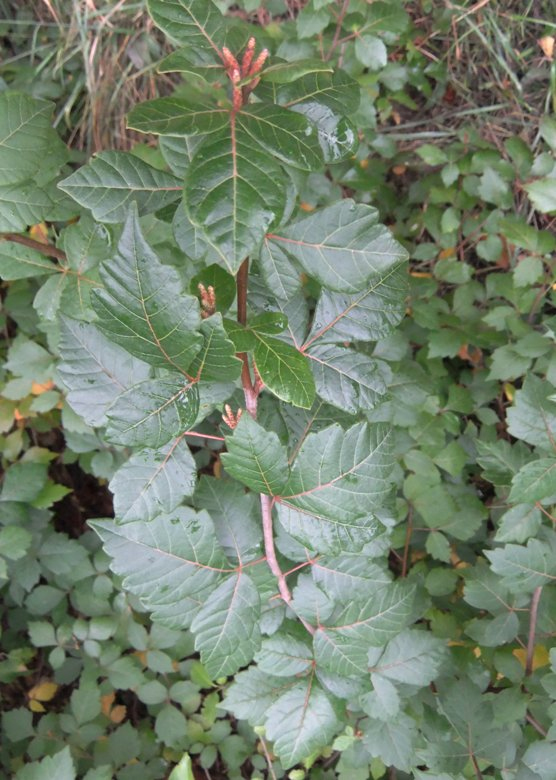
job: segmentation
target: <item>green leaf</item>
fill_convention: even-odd
[[[24,557],[31,546],[33,538],[30,532],[24,528],[11,525],[0,528],[0,555],[11,560],[18,560]],[[30,478],[32,475],[27,468],[26,473],[19,471],[20,476]]]
[[[276,433],[267,431],[248,415],[244,414],[233,433],[225,438],[228,452],[222,455],[222,461],[227,472],[232,476],[256,492],[274,495],[285,487],[288,475],[288,466],[286,452],[280,442]]]
[[[279,245],[272,245],[265,239],[260,251],[259,261],[261,269],[261,274],[268,288],[278,300],[288,301],[302,288],[301,272],[292,262]]]
[[[237,37],[233,35],[235,31],[233,22],[222,15],[212,0],[148,0],[148,10],[156,25],[172,38],[186,45],[194,64],[199,60],[199,64],[207,64],[207,54],[217,58],[223,45],[227,45],[233,51],[237,51],[239,41]]]
[[[75,689],[71,695],[71,711],[77,722],[80,725],[87,723],[95,719],[101,712],[101,700],[100,691],[98,687],[91,684],[81,684],[80,687]]]
[[[0,500],[7,501],[31,502],[37,499],[47,482],[48,463],[43,463],[19,461],[10,465],[6,470],[4,475]],[[9,542],[10,531],[7,540]]]
[[[195,780],[193,772],[191,759],[188,753],[185,753],[178,764],[173,769],[168,780]]]
[[[215,305],[218,312],[225,313],[230,307],[234,301],[236,296],[236,285],[234,277],[229,274],[222,268],[215,263],[204,268],[192,278],[190,285],[190,292],[195,295],[199,295],[199,284],[203,284],[206,290],[210,286],[214,288],[216,298]]]
[[[248,670],[239,673],[226,692],[224,703],[227,709],[231,710],[238,718],[246,720],[254,726],[260,726],[264,723],[268,709],[279,696],[296,685],[298,681],[294,678],[284,678],[260,671],[256,666],[251,666]]]
[[[0,243],[0,277],[6,281],[10,281],[32,277],[46,275],[55,273],[60,270],[55,263],[37,251],[17,243],[2,240]]]
[[[16,780],[75,780],[76,774],[69,746],[52,756],[47,756],[40,761],[33,762],[22,767],[15,775]]]
[[[319,556],[312,564],[311,572],[314,580],[330,597],[339,602],[346,603],[353,599],[353,594],[357,593],[359,597],[365,592],[372,592],[378,587],[387,585],[391,582],[392,576],[363,553],[359,554],[350,551],[334,557],[325,555]]]
[[[316,72],[308,74],[290,84],[285,85],[279,88],[276,97],[278,102],[285,106],[290,107],[306,104],[318,104],[326,106],[339,116],[347,116],[353,114],[358,109],[360,101],[360,94],[358,82],[342,70],[338,69],[334,73]]]
[[[532,183],[523,185],[523,188],[527,193],[531,202],[536,209],[543,213],[553,213],[556,209],[556,177],[545,177],[532,182]]]
[[[524,543],[531,537],[536,535],[542,523],[542,515],[540,509],[527,504],[517,504],[502,515],[498,522],[498,528],[495,537],[495,541],[500,543],[509,542]]]
[[[310,671],[313,661],[313,655],[310,645],[294,636],[279,633],[263,640],[261,648],[255,658],[258,668],[262,671],[280,677],[289,677],[304,674]]]
[[[281,84],[290,83],[307,75],[307,74],[325,72],[332,74],[334,71],[330,64],[316,59],[304,59],[291,62],[283,62],[274,64],[264,69],[261,73],[261,80],[272,83]]]
[[[111,443],[134,447],[147,447],[157,449],[191,428],[195,422],[199,407],[199,394],[197,385],[185,384],[182,376],[141,382],[118,396],[106,412],[108,419],[106,438]]]
[[[154,366],[179,369],[184,375],[202,345],[202,337],[197,331],[201,323],[199,303],[195,297],[181,293],[180,277],[176,270],[162,264],[143,237],[136,212],[132,210],[127,219],[118,246],[118,254],[108,263],[104,264],[100,274],[105,288],[95,292],[94,301],[99,320],[99,326],[109,338],[125,348],[130,353]]]
[[[512,487],[507,501],[514,503],[527,503],[531,504],[556,495],[556,458],[542,458],[525,464],[519,472],[512,478]]]
[[[277,105],[269,105],[261,103],[246,107],[237,114],[237,126],[245,132],[245,137],[285,163],[304,170],[315,170],[322,167],[323,159],[315,125],[302,115]]]
[[[512,436],[521,439],[534,446],[542,447],[550,452],[553,452],[553,444],[556,437],[556,402],[550,398],[554,391],[551,384],[530,373],[525,378],[522,388],[516,392],[514,404],[507,412],[508,431]]]
[[[196,464],[184,439],[180,437],[159,450],[145,449],[133,455],[115,474],[110,483],[110,489],[114,495],[114,509],[118,522],[149,521],[162,512],[171,512],[181,503],[185,497],[193,494],[196,482]]]
[[[333,345],[316,345],[312,347],[306,356],[310,359],[317,392],[319,396],[332,405],[352,414],[374,408],[384,397],[387,391],[385,380],[385,365],[353,350]]]
[[[293,107],[293,110],[302,114],[312,121],[317,127],[318,139],[325,162],[329,164],[340,162],[355,153],[359,144],[357,129],[350,119],[334,113],[332,109],[319,103],[305,103]]]
[[[365,341],[377,341],[387,336],[402,319],[405,313],[405,297],[407,293],[407,270],[405,264],[397,266],[375,279],[370,287],[364,291],[354,295],[344,295],[323,290],[317,303],[312,326],[305,348],[318,340],[322,342]]]
[[[255,493],[246,493],[242,485],[235,481],[213,478],[203,475],[200,479],[194,497],[194,505],[209,512],[214,524],[217,537],[228,559],[241,563],[261,557],[262,533],[260,518],[260,502]]]
[[[383,41],[376,36],[364,35],[356,37],[355,44],[355,53],[358,60],[366,67],[373,71],[379,70],[387,64],[387,50]]]
[[[390,641],[383,652],[370,649],[369,656],[370,670],[374,677],[379,675],[395,682],[424,687],[435,679],[447,654],[445,642],[423,631],[411,630],[406,630]]]
[[[260,613],[260,603],[258,590],[248,575],[239,570],[234,576],[227,577],[208,597],[194,619],[191,628],[195,636],[195,648],[201,652],[201,659],[207,671],[212,678],[231,675],[250,662],[260,645],[259,619]]]
[[[165,97],[143,102],[134,107],[128,116],[128,127],[140,132],[165,135],[190,135],[214,133],[228,124],[230,120],[230,109],[219,108],[212,100],[192,100],[185,98]]]
[[[291,475],[278,501],[309,513],[329,517],[339,523],[352,523],[359,518],[367,517],[380,506],[390,490],[390,478],[393,466],[391,446],[391,431],[383,425],[370,426],[362,422],[345,431],[338,425],[333,425],[317,433],[310,433],[301,446],[291,468]]]
[[[131,203],[136,202],[139,215],[151,213],[158,210],[180,198],[182,193],[182,182],[174,175],[152,167],[135,155],[125,152],[109,151],[99,153],[88,163],[58,184],[59,188],[84,207],[90,209],[95,219],[101,222],[112,223],[123,222],[126,217]]]
[[[123,587],[140,598],[146,608],[152,612],[154,618],[170,628],[181,629],[189,626],[194,615],[218,582],[221,573],[231,571],[215,539],[213,524],[208,514],[204,511],[197,513],[188,507],[182,507],[167,515],[160,515],[147,525],[141,521],[118,526],[111,520],[91,520],[91,525],[102,539],[106,553],[113,559],[111,565],[114,572],[123,577]]]
[[[221,381],[234,380],[241,375],[242,361],[235,357],[235,346],[228,338],[222,322],[222,317],[219,312],[202,321],[200,328],[201,335],[205,338],[202,346],[190,368],[191,373],[196,376],[202,381],[213,379]]]
[[[30,179],[39,169],[45,157],[51,150],[53,138],[57,141],[57,137],[50,126],[54,105],[50,102],[12,91],[5,91],[0,94],[0,186],[10,185]]]
[[[356,598],[346,606],[334,613],[328,621],[334,624],[320,626],[314,636],[315,659],[332,672],[344,676],[351,676],[366,672],[370,667],[368,659],[369,647],[380,647],[404,629],[411,615],[416,588],[405,583],[398,583],[379,588],[377,592],[365,599]]]
[[[146,379],[149,375],[150,369],[148,365],[130,355],[118,346],[107,340],[103,334],[93,325],[62,317],[59,349],[62,361],[57,370],[63,383],[68,390],[67,400],[72,409],[92,427],[99,427],[106,424],[106,410],[123,391]]]
[[[52,203],[51,199],[45,191],[32,183],[25,182],[0,187],[0,232],[24,232],[28,226],[36,224],[43,220],[47,215]]]
[[[556,758],[556,746],[553,742],[541,741],[529,745],[522,759],[523,764],[532,772],[535,774],[535,779],[540,776],[541,780],[550,780],[554,775],[554,769]]]
[[[301,544],[309,549],[322,553],[339,553],[345,551],[358,551],[377,536],[381,528],[379,522],[369,514],[350,523],[337,522],[335,518],[331,518],[296,509],[292,507],[278,503],[277,510],[279,523],[286,532]]]
[[[362,743],[371,756],[382,758],[384,764],[394,766],[402,771],[410,772],[415,763],[415,745],[418,733],[415,721],[406,714],[402,713],[393,721],[383,721],[375,718],[367,719],[362,723]]]
[[[530,539],[527,546],[508,544],[503,548],[485,552],[486,557],[490,560],[492,570],[503,578],[503,582],[513,593],[530,592],[537,588],[556,580],[556,562],[553,552],[548,544],[538,539]]]
[[[255,147],[252,140],[240,125],[232,122],[231,126],[220,133],[212,135],[199,147],[186,174],[185,187],[185,203],[192,222],[203,230],[207,239],[219,253],[221,263],[233,274],[237,272],[243,260],[258,248],[266,232],[281,219],[285,204],[285,190],[283,186],[283,175],[279,166],[268,153]]]
[[[279,756],[283,765],[286,769],[306,758],[313,752],[329,743],[340,727],[336,713],[330,699],[311,675],[306,681],[298,683],[274,702],[267,711],[266,732],[269,739],[273,741],[274,752]]]
[[[305,271],[319,281],[323,286],[338,292],[359,293],[370,285],[372,278],[383,274],[407,258],[407,252],[393,238],[387,229],[378,223],[378,212],[373,208],[347,199],[321,210],[282,230],[280,235],[269,234],[268,239],[271,246],[277,245],[299,262]]]
[[[315,385],[308,359],[294,347],[278,339],[255,332],[257,340],[253,355],[256,366],[261,378],[268,389],[279,398],[296,406],[307,409],[311,408],[315,395]]]

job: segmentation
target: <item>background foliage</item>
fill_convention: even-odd
[[[274,53],[286,60],[331,55],[359,82],[364,96],[352,120],[361,133],[356,156],[309,177],[297,208],[307,214],[343,195],[374,205],[412,255],[407,316],[399,331],[373,346],[373,355],[391,364],[390,400],[373,411],[369,419],[395,423],[399,494],[389,553],[389,570],[423,584],[423,645],[398,676],[389,672],[388,657],[376,658],[366,723],[356,722],[302,767],[284,772],[264,733],[230,717],[218,705],[227,687],[225,678],[213,685],[193,651],[191,635],[153,625],[137,600],[122,591],[85,520],[111,513],[107,483],[124,457],[117,447],[106,448],[63,401],[55,368],[60,313],[90,319],[89,291],[99,284],[98,264],[111,254],[116,234],[85,216],[61,229],[74,212],[55,185],[75,163],[101,148],[126,148],[167,175],[159,148],[124,130],[122,115],[138,100],[169,92],[169,76],[155,76],[155,64],[165,52],[141,3],[2,3],[0,87],[56,101],[55,128],[69,146],[69,153],[50,128],[50,109],[27,164],[43,195],[29,202],[24,182],[0,181],[0,203],[22,203],[0,227],[3,234],[26,231],[34,241],[56,243],[55,265],[39,250],[10,241],[0,242],[4,363],[0,407],[3,471],[0,542],[3,581],[1,681],[4,737],[0,757],[4,773],[28,780],[56,772],[60,778],[164,778],[187,751],[194,765],[184,761],[174,777],[247,777],[382,778],[501,777],[505,780],[549,780],[554,777],[555,621],[554,507],[556,491],[556,378],[553,214],[556,210],[556,77],[549,3],[339,3],[239,3],[231,11],[264,24]],[[142,221],[150,242],[169,265],[177,259],[165,221],[148,216]]]

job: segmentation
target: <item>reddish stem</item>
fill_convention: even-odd
[[[526,676],[528,676],[532,673],[533,669],[537,616],[539,603],[542,592],[542,586],[539,586],[534,590],[531,601],[530,612],[529,633],[528,637],[525,672]]]
[[[2,239],[26,246],[46,256],[55,258],[64,262],[67,259],[66,254],[61,250],[50,244],[45,244],[26,236],[13,233],[1,233],[0,238]]]
[[[264,543],[267,562],[272,573],[276,577],[281,598],[286,604],[291,605],[292,597],[286,581],[286,576],[281,569],[276,556],[274,541],[272,515],[272,510],[274,499],[267,495],[261,494],[261,503]],[[300,616],[300,621],[311,634],[315,634],[315,628]]]

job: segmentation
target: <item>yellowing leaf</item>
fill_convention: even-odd
[[[539,668],[541,668],[550,664],[550,658],[546,646],[542,645],[536,645],[533,656],[532,670],[534,671]],[[527,655],[526,649],[522,648],[513,649],[513,654],[519,661],[524,668],[526,667]]]
[[[125,705],[117,705],[113,707],[110,713],[110,720],[114,723],[121,723],[125,719],[127,712]]]
[[[41,682],[28,691],[28,696],[30,700],[35,700],[41,702],[48,702],[55,696],[59,687],[56,683],[47,680],[42,682]]]
[[[45,223],[42,222],[35,225],[31,226],[29,233],[31,238],[40,243],[48,244],[48,229]]]
[[[439,253],[438,258],[440,260],[446,259],[450,257],[453,257],[456,253],[456,251],[454,247],[450,247],[445,249],[444,249]]]
[[[555,37],[548,35],[539,39],[538,43],[542,50],[545,56],[551,61],[554,59]]]
[[[105,716],[109,717],[112,706],[115,699],[115,693],[111,693],[101,696],[101,711]]]
[[[50,390],[54,387],[54,384],[51,380],[46,382],[41,384],[42,383],[32,382],[31,393],[36,396],[41,394]]]
[[[35,700],[31,700],[29,703],[29,709],[33,712],[42,713],[46,711],[45,708],[40,702]]]

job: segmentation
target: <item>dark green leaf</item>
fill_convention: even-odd
[[[158,210],[181,197],[182,189],[182,182],[171,174],[152,167],[135,155],[123,152],[109,151],[98,154],[87,164],[67,178],[60,182],[59,187],[81,205],[91,210],[96,220],[108,223],[123,222],[126,217],[131,203],[136,202],[140,216]]]
[[[311,754],[318,748],[328,744],[340,726],[336,713],[330,699],[311,675],[306,681],[298,683],[278,699],[267,711],[266,730],[268,738],[273,741],[273,748],[281,760],[285,768],[289,768]]]
[[[257,340],[254,351],[254,360],[258,371],[264,383],[271,392],[279,398],[296,406],[307,409],[311,408],[315,395],[315,385],[308,359],[294,347],[278,339],[264,335],[260,333],[255,333]]]
[[[258,591],[249,576],[240,570],[234,575],[229,577],[214,590],[206,600],[194,619],[191,628],[195,635],[195,648],[201,652],[201,659],[212,679],[233,674],[251,661],[260,644],[259,618],[260,614],[260,603]]]
[[[171,628],[178,629],[188,627],[194,614],[206,599],[207,593],[215,587],[222,572],[231,571],[215,539],[212,521],[206,512],[195,513],[191,508],[182,507],[167,515],[160,515],[147,525],[141,521],[120,526],[109,520],[97,520],[90,523],[103,541],[106,552],[112,559],[112,569],[123,578],[123,587],[139,597],[155,618]]]
[[[265,150],[287,164],[306,170],[314,170],[322,167],[323,159],[315,125],[302,115],[276,105],[261,104],[245,107],[237,116],[237,126],[244,131],[246,139],[251,139],[251,143],[259,144]]]
[[[213,102],[209,100],[190,100],[186,98],[166,97],[143,102],[134,108],[128,116],[128,127],[140,132],[174,136],[181,135],[191,135],[213,133],[224,127],[230,120],[230,113],[229,109],[220,108]]]
[[[235,355],[235,346],[228,338],[222,323],[222,317],[219,312],[202,321],[200,331],[204,339],[202,346],[190,368],[191,373],[196,376],[202,381],[213,379],[224,381],[237,379],[241,372],[242,363]]]
[[[122,392],[147,378],[150,371],[149,366],[133,357],[107,339],[95,326],[67,318],[62,318],[59,350],[63,362],[58,367],[58,372],[64,384],[69,390],[67,400],[72,409],[93,427],[98,427],[106,424],[106,410]]]
[[[132,354],[155,366],[178,369],[185,374],[194,357],[198,353],[202,343],[202,337],[197,331],[201,322],[198,298],[180,293],[180,278],[176,270],[161,263],[143,237],[136,213],[132,211],[127,220],[119,242],[117,255],[102,267],[101,276],[105,289],[95,293],[95,307],[99,317],[99,325],[108,336]]]
[[[157,449],[191,428],[195,422],[199,407],[199,395],[197,385],[186,384],[183,377],[175,376],[170,378],[145,381],[132,387],[117,398],[107,411],[108,422],[106,436],[107,440],[113,443],[133,447],[147,447]]]
[[[247,414],[244,414],[233,434],[226,436],[226,444],[228,452],[222,456],[222,461],[228,473],[256,492],[274,495],[284,488],[288,475],[288,464],[285,450],[274,432],[267,431]]]
[[[306,355],[310,359],[317,392],[319,396],[329,403],[352,414],[371,409],[383,400],[387,390],[386,383],[385,364],[349,349],[333,345],[321,345],[315,344]]]
[[[114,496],[114,509],[118,522],[149,521],[162,512],[171,512],[181,503],[185,497],[193,494],[196,481],[196,465],[185,441],[181,437],[159,450],[145,449],[133,455],[115,474],[110,483],[110,488]]]
[[[378,212],[372,208],[346,199],[336,204],[321,210],[282,230],[277,234],[269,234],[268,239],[270,246],[277,245],[297,260],[306,272],[328,288],[339,292],[358,293],[369,286],[373,277],[385,274],[407,258],[407,252],[393,238],[387,229],[378,223]]]
[[[186,174],[185,189],[185,200],[189,215],[193,223],[203,229],[209,243],[213,245],[219,254],[221,264],[233,274],[237,272],[243,260],[259,247],[266,232],[281,219],[285,204],[285,194],[282,171],[269,154],[253,146],[253,141],[239,125],[232,124],[230,128],[209,137],[198,149]]]

